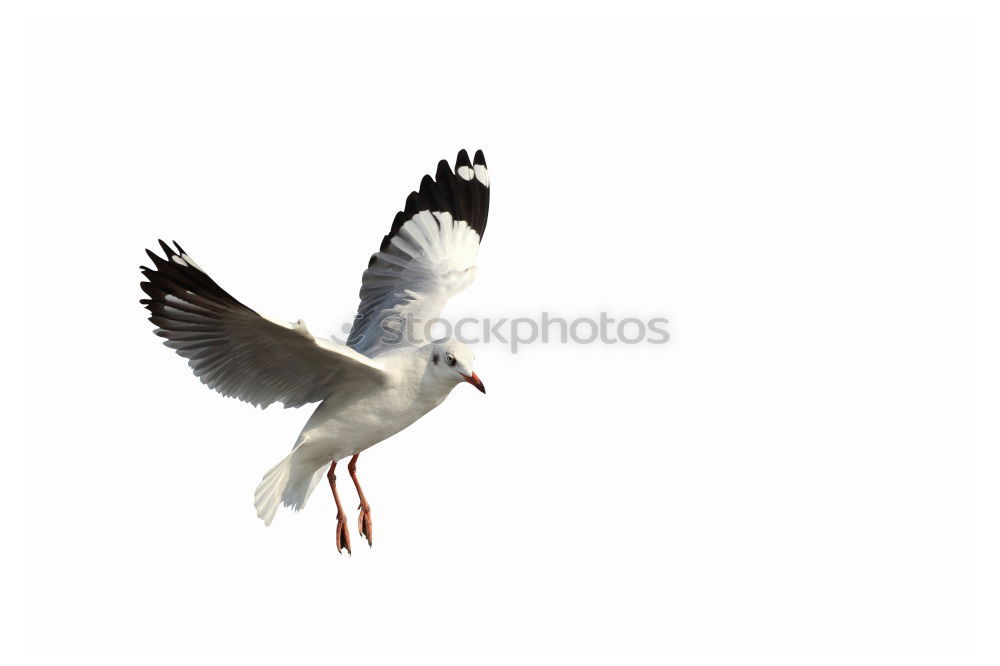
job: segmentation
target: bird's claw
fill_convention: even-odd
[[[338,553],[342,553],[342,548],[346,548],[350,556],[351,550],[349,531],[347,525],[346,517],[341,514],[337,516],[336,546]]]
[[[370,547],[372,546],[373,533],[372,514],[370,505],[363,503],[358,506],[360,511],[358,519],[358,524],[359,534],[366,539]]]

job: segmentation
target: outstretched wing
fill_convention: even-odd
[[[155,333],[165,339],[164,344],[186,359],[194,373],[203,383],[221,393],[263,407],[279,401],[287,408],[321,400],[340,390],[370,387],[385,381],[382,369],[370,359],[344,346],[313,337],[302,322],[287,324],[263,317],[234,298],[217,284],[175,243],[176,251],[160,240],[166,259],[146,250],[156,268],[141,267],[146,280],[139,285],[150,298],[139,301],[151,312],[150,321],[157,326]]]
[[[440,161],[434,180],[428,174],[421,181],[419,190],[410,194],[403,210],[396,215],[391,228],[363,275],[359,309],[347,343],[357,351],[371,356],[399,341],[415,344],[423,341],[424,325],[439,316],[450,297],[468,286],[476,275],[475,259],[487,222],[489,199],[489,176],[482,151],[477,151],[472,163],[464,149],[457,156],[453,173],[446,160]]]

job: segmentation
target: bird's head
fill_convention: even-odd
[[[432,343],[430,359],[430,371],[444,380],[455,384],[466,381],[485,394],[485,387],[472,368],[474,356],[470,348],[460,341],[449,339]]]

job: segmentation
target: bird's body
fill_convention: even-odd
[[[386,374],[386,382],[374,391],[355,391],[326,399],[316,408],[302,430],[288,458],[278,465],[288,465],[288,479],[283,488],[268,484],[268,476],[261,483],[255,501],[260,516],[268,523],[281,500],[295,509],[301,509],[330,463],[356,455],[398,433],[441,404],[456,384],[441,381],[435,376],[423,372],[433,344],[420,348],[421,354],[412,354],[407,351],[389,352],[378,358]]]
[[[428,341],[420,329],[438,317],[449,297],[467,286],[476,276],[475,257],[485,228],[489,197],[489,177],[481,150],[472,163],[462,150],[456,160],[455,172],[442,160],[434,180],[425,175],[419,190],[410,194],[363,276],[360,307],[347,346],[313,337],[301,320],[291,325],[259,315],[222,289],[179,247],[160,242],[166,259],[147,251],[156,269],[142,267],[148,281],[140,285],[150,298],[142,300],[165,343],[183,357],[202,382],[219,392],[264,407],[277,401],[294,408],[312,402],[320,403],[303,428],[291,452],[266,474],[254,494],[257,515],[269,525],[281,503],[300,510],[326,471],[338,510],[337,544],[351,548],[333,474],[338,461],[352,455],[349,470],[362,502],[359,529],[371,544],[371,512],[354,472],[359,453],[399,432],[442,403],[453,388],[464,380],[484,392],[483,384],[472,370],[472,352],[458,340]]]
[[[441,381],[438,377],[424,372],[433,345],[429,344],[419,349],[420,354],[401,352],[385,354],[377,359],[385,369],[387,380],[379,389],[366,393],[359,392],[348,399],[326,399],[318,406],[304,427],[296,446],[306,445],[320,452],[319,456],[327,462],[354,455],[396,434],[442,403],[456,384]]]

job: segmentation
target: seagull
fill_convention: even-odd
[[[347,468],[359,497],[358,532],[372,546],[372,510],[357,478],[357,459],[363,451],[405,429],[444,401],[455,386],[466,382],[485,394],[485,387],[472,368],[474,357],[468,346],[455,339],[429,340],[421,327],[439,316],[450,297],[467,287],[475,279],[477,252],[486,227],[489,199],[489,177],[483,151],[477,151],[472,161],[465,150],[458,152],[453,172],[446,160],[439,161],[434,178],[425,174],[417,191],[411,193],[363,273],[359,308],[346,345],[312,335],[302,320],[288,323],[261,315],[221,288],[175,241],[173,247],[159,240],[164,257],[146,249],[154,267],[139,267],[145,279],[139,285],[148,298],[141,300],[165,345],[186,359],[196,378],[219,393],[264,408],[279,401],[286,409],[319,402],[288,454],[265,474],[254,495],[257,516],[270,526],[280,504],[300,511],[325,474],[337,508],[336,549],[351,551],[347,519],[338,494],[335,471],[339,462],[350,456]]]

